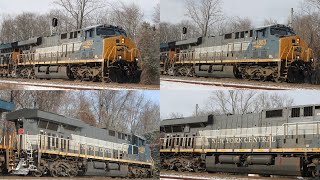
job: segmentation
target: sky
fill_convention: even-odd
[[[232,16],[247,17],[253,20],[254,26],[259,26],[263,25],[264,20],[270,18],[278,20],[278,23],[282,23],[287,24],[287,20],[290,15],[291,8],[294,8],[294,11],[298,11],[301,6],[300,5],[303,0],[222,0],[222,9],[224,13],[228,16]],[[185,0],[161,0],[160,6],[161,10],[161,21],[164,21],[174,23],[180,22],[181,20],[186,19],[185,14],[186,14],[185,5]]]
[[[160,91],[158,90],[140,90],[138,91],[146,96],[144,97],[146,97],[154,102],[158,104],[160,104]]]
[[[170,118],[170,113],[177,113],[181,114],[185,117],[191,116],[195,110],[196,104],[199,104],[199,109],[203,109],[205,108],[209,98],[214,91],[212,90],[161,90],[161,100],[160,104],[161,108],[160,111],[160,115],[162,119]],[[294,105],[320,104],[320,91],[316,90],[300,90],[278,91],[270,91],[264,91],[272,94],[274,93],[286,95],[294,99]]]
[[[24,11],[40,13],[45,13],[54,8],[56,6],[53,3],[54,0],[0,0],[0,17],[4,14],[11,14],[15,15],[20,13]],[[154,7],[158,4],[160,0],[122,0],[123,2],[128,3],[134,2],[135,3],[140,6],[144,14],[144,18],[149,21],[151,21],[154,10]],[[115,3],[120,0],[103,0],[101,1],[110,2],[115,2]]]

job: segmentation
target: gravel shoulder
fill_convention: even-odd
[[[123,83],[125,84],[113,83],[97,82],[79,81],[75,81],[55,79],[50,80],[28,79],[18,79],[4,78],[0,78],[0,89],[3,90],[159,90],[161,85],[155,85],[133,84],[129,84]]]
[[[172,81],[183,82],[191,84],[205,85],[218,86],[229,87],[233,88],[246,89],[277,90],[300,90],[304,89],[311,90],[320,90],[320,85],[304,84],[281,83],[278,83],[269,81],[263,82],[251,80],[253,81],[250,81],[241,79],[225,78],[217,78],[189,77],[183,77],[165,76],[161,76],[161,81]]]

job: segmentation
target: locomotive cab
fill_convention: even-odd
[[[99,36],[106,38],[116,36],[127,36],[126,31],[120,27],[112,26],[101,25],[96,28],[96,35]]]

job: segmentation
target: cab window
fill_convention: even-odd
[[[286,29],[276,28],[271,28],[270,32],[272,36],[273,35],[288,35],[288,31]]]
[[[266,37],[267,36],[267,32],[265,27],[264,29],[258,30],[256,32],[256,36],[257,38]]]
[[[85,32],[85,37],[88,38],[92,38],[94,34],[93,31],[94,33],[94,29],[90,29],[86,31]]]
[[[98,36],[102,35],[107,36],[111,36],[115,35],[115,33],[114,29],[99,27],[97,29],[97,34]]]

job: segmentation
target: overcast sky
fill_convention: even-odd
[[[149,99],[158,104],[160,104],[160,91],[158,90],[139,90],[139,92],[143,94]]]
[[[300,5],[303,0],[222,0],[222,8],[224,13],[229,16],[250,17],[253,21],[255,26],[263,25],[263,20],[270,18],[277,19],[279,23],[283,23],[287,24],[287,20],[290,14],[290,9],[294,8],[297,12]],[[161,21],[165,21],[169,22],[174,23],[180,22],[181,20],[186,19],[185,14],[186,14],[185,7],[185,0],[161,0]]]
[[[185,116],[183,117],[191,116],[195,110],[196,103],[198,104],[200,109],[204,109],[205,108],[209,98],[214,91],[200,90],[193,91],[191,90],[161,90],[161,99],[160,104],[161,108],[160,110],[162,119],[170,118],[169,116],[172,112],[182,114]],[[291,96],[294,100],[294,105],[320,104],[320,99],[319,97],[320,91],[314,90],[293,90],[289,91],[265,91],[272,94],[275,93]]]
[[[56,6],[53,3],[54,0],[0,0],[0,16],[4,14],[15,14],[15,15],[25,11],[31,12],[44,13],[48,12],[48,11]],[[142,8],[146,20],[151,21],[154,10],[154,7],[161,1],[159,0],[121,0],[128,3],[133,2],[134,2]],[[103,1],[108,2],[112,2],[116,3],[120,0],[101,0]]]

